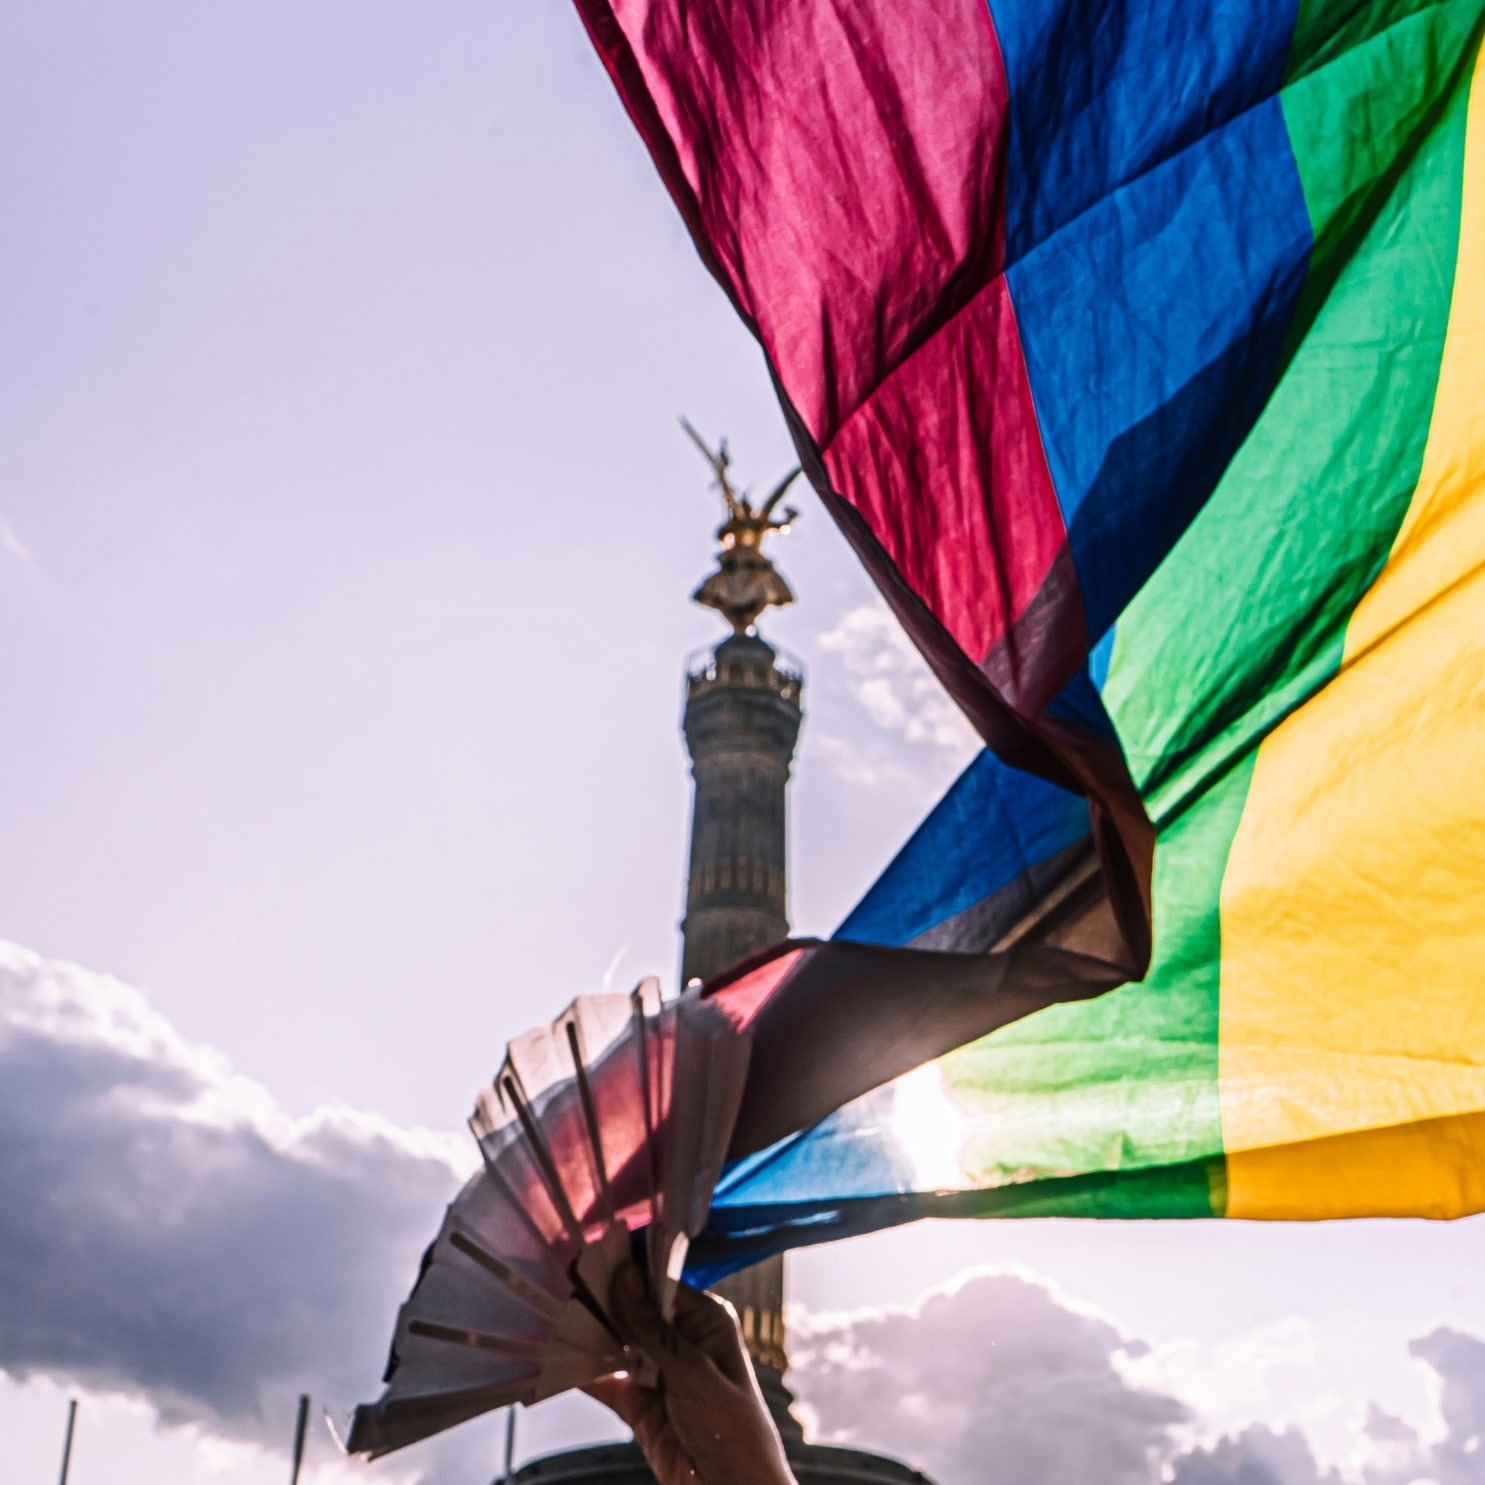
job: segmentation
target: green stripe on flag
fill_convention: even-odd
[[[1204,511],[1121,619],[1104,696],[1135,777],[1161,830],[1154,877],[1154,960],[1146,980],[1089,1003],[1054,1007],[943,1059],[944,1084],[983,1130],[962,1154],[968,1175],[988,1182],[986,1215],[1199,1216],[1224,1211],[1217,1076],[1221,945],[1220,886],[1260,742],[1274,726],[1336,673],[1351,612],[1385,561],[1419,475],[1448,313],[1458,232],[1466,94],[1460,6],[1440,6],[1390,33],[1387,48],[1445,40],[1455,53],[1430,71],[1422,90],[1455,80],[1452,94],[1422,129],[1412,80],[1386,147],[1345,148],[1318,120],[1364,120],[1382,83],[1375,54],[1336,57],[1285,102],[1312,211],[1344,248],[1271,402]]]

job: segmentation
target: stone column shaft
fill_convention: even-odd
[[[787,783],[802,716],[800,676],[778,665],[775,650],[755,635],[734,635],[719,644],[709,665],[688,676],[684,728],[695,783],[689,872],[683,933],[682,980],[709,979],[747,955],[787,936]],[[737,1310],[750,1353],[766,1384],[780,1380],[786,1365],[782,1258],[772,1258],[718,1286]]]

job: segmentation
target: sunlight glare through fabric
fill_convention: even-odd
[[[940,1067],[931,1061],[896,1080],[891,1127],[903,1156],[912,1166],[917,1190],[958,1190],[964,1183],[959,1155],[969,1123],[962,1109],[954,1102],[944,1084]]]

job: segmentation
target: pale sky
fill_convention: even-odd
[[[702,267],[568,6],[557,0],[452,0],[433,8],[381,0],[12,0],[0,25],[0,336],[0,940],[135,985],[186,1046],[214,1049],[290,1121],[336,1105],[453,1136],[506,1041],[583,991],[676,969],[688,792],[678,722],[685,657],[721,633],[686,597],[708,568],[717,510],[677,415],[730,437],[741,478],[770,484],[793,460],[759,353]],[[793,1259],[789,1292],[801,1318],[905,1304],[978,1268],[1019,1267],[1153,1350],[1127,1365],[1198,1410],[1209,1438],[1256,1420],[1301,1424],[1322,1460],[1354,1469],[1359,1411],[1372,1401],[1438,1432],[1435,1398],[1407,1343],[1441,1324],[1485,1335],[1480,1223],[1299,1226],[1008,1223],[915,1228]],[[792,913],[799,932],[829,932],[973,749],[943,698],[895,642],[846,546],[805,491],[803,518],[776,555],[801,600],[764,631],[806,663],[806,725],[792,793]],[[144,1375],[85,1400],[73,1485],[279,1480],[284,1461],[184,1406],[174,1414]],[[0,1354],[0,1478],[53,1478],[69,1375]],[[565,1400],[522,1419],[522,1456],[607,1429],[594,1406]],[[69,1168],[32,1163],[37,1182],[66,1185]]]

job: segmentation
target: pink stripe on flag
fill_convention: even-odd
[[[789,399],[821,447],[892,369],[955,314],[997,272],[1002,262],[1007,85],[999,48],[984,0],[921,0],[909,25],[891,0],[739,0],[725,6],[672,0],[577,0],[590,31],[706,257],[760,337]]]
[[[781,943],[744,960],[743,965],[754,965],[760,957],[775,955],[734,978],[727,979],[708,996],[709,1000],[720,1008],[738,1031],[746,1030],[793,970],[800,958],[810,950]]]
[[[893,372],[845,424],[825,457],[834,487],[857,508],[902,575],[970,659],[981,663],[1037,595],[1067,537],[1041,440],[1013,309],[1003,276],[995,278],[953,321]],[[1007,685],[1008,700],[1020,703],[1020,685]]]

